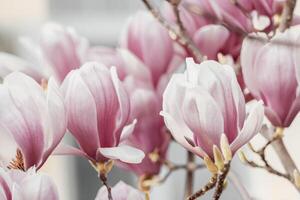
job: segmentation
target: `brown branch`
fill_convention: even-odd
[[[185,197],[186,197],[190,196],[193,192],[194,174],[194,170],[187,170],[186,178],[186,182],[185,187],[186,185],[185,192]],[[188,151],[187,156],[188,162],[186,162],[190,165],[192,165],[195,161],[195,159],[194,154]]]
[[[99,173],[99,178],[100,178],[102,182],[105,186],[107,188],[108,196],[108,200],[113,200],[111,192],[111,188],[108,184],[106,174],[102,173]]]
[[[208,191],[215,187],[215,186],[217,182],[217,174],[216,174],[214,175],[213,175],[207,184],[198,191],[192,195],[187,198],[187,200],[194,200],[201,196],[202,196]]]
[[[197,46],[190,37],[187,33],[186,31],[182,31],[182,27],[183,27],[180,17],[177,17],[177,22],[181,23],[181,25],[177,23],[176,22],[176,27],[173,27],[168,21],[163,18],[161,14],[150,2],[150,0],[142,0],[142,1],[146,7],[159,22],[171,33],[177,37],[171,39],[173,39],[174,40],[184,47],[186,47],[196,60],[196,61],[200,62],[203,58],[203,57]],[[175,14],[179,16],[179,11],[178,10],[178,14],[176,10]]]
[[[282,134],[283,129],[277,128],[276,132],[274,137],[270,140],[259,150],[255,150],[251,145],[252,144],[249,145],[251,150],[260,157],[264,164],[265,165],[260,165],[253,161],[249,161],[245,156],[243,160],[244,160],[245,164],[246,164],[252,167],[257,168],[263,169],[267,171],[272,174],[282,177],[291,182],[300,193],[300,189],[296,186],[294,178],[294,171],[296,170],[298,171],[296,166],[294,162],[288,152],[282,140]],[[269,163],[266,158],[266,152],[265,154],[266,148],[271,145],[272,145],[275,150],[287,173],[284,173],[280,172],[272,167]]]
[[[281,16],[281,20],[279,26],[279,30],[282,32],[288,28],[290,27],[293,17],[293,13],[296,5],[296,1],[298,0],[286,0],[286,2],[284,4],[283,10]]]
[[[283,141],[281,137],[280,139],[273,143],[273,146],[284,168],[288,174],[289,176],[289,181],[295,186],[298,191],[299,192],[300,192],[300,188],[296,187],[296,186],[294,183],[294,178],[293,174],[296,169],[298,172],[296,164],[294,162],[285,146]]]
[[[223,191],[224,187],[224,183],[230,168],[230,163],[226,163],[224,166],[223,170],[220,172],[217,178],[217,180],[215,192],[213,196],[213,198],[214,200],[218,200],[220,197]]]

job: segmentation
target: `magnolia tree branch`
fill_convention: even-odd
[[[214,200],[218,200],[220,198],[224,188],[224,183],[226,179],[228,173],[230,169],[230,163],[226,163],[222,171],[218,174],[216,185],[216,187],[213,197]]]
[[[142,1],[146,7],[152,14],[169,32],[175,36],[171,38],[174,40],[182,46],[184,46],[192,55],[199,63],[203,58],[197,46],[196,45],[187,33],[184,28],[179,15],[178,4],[172,4],[173,8],[174,8],[177,22],[176,22],[175,26],[172,26],[161,14],[158,9],[153,6],[150,1],[151,0],[142,0]]]
[[[195,193],[187,198],[187,200],[194,200],[200,197],[201,196],[202,196],[207,192],[216,186],[217,182],[217,174],[214,174],[210,179],[208,183]]]
[[[279,30],[283,32],[285,30],[290,27],[293,18],[293,14],[296,4],[297,0],[286,0],[281,16],[281,20],[279,26]]]
[[[282,177],[286,179],[292,183],[299,192],[300,192],[300,188],[298,187],[297,186],[296,181],[294,177],[295,171],[298,172],[298,169],[286,148],[284,144],[282,139],[283,135],[283,129],[278,127],[274,135],[261,149],[257,150],[254,149],[250,143],[249,145],[250,149],[256,154],[260,157],[264,165],[257,164],[257,163],[253,161],[249,161],[246,157],[241,151],[240,156],[240,157],[243,162],[248,165],[255,168],[260,168],[265,170],[272,174]],[[266,158],[266,152],[265,154],[266,148],[271,145],[272,145],[278,156],[286,172],[287,173],[284,173],[280,172],[272,167],[269,163]]]

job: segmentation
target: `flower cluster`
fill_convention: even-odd
[[[191,173],[200,168],[191,160],[183,166],[177,166],[170,161],[167,154],[170,142],[174,141],[183,146],[189,153],[190,157],[196,156],[203,160],[204,165],[213,176],[206,186],[194,194],[188,194],[187,199],[194,200],[209,190],[215,188],[214,199],[220,198],[233,156],[259,132],[266,136],[269,141],[260,151],[252,150],[261,156],[267,166],[261,166],[248,160],[244,154],[240,153],[242,161],[253,167],[263,168],[272,173],[284,177],[300,189],[300,175],[295,165],[286,167],[287,174],[283,174],[270,167],[265,158],[265,148],[276,140],[282,145],[283,129],[289,127],[300,110],[299,86],[300,80],[300,61],[299,56],[300,28],[296,20],[292,21],[293,13],[285,13],[288,5],[284,1],[268,0],[242,0],[238,1],[220,0],[172,0],[163,2],[160,8],[152,7],[151,0],[143,0],[149,12],[139,11],[129,19],[120,35],[119,43],[116,48],[91,45],[87,39],[77,34],[72,28],[52,23],[44,25],[37,40],[22,38],[21,43],[27,54],[24,59],[1,51],[0,56],[0,75],[3,80],[0,86],[0,197],[7,200],[16,199],[60,199],[57,190],[51,179],[39,171],[51,154],[60,155],[74,155],[86,158],[96,170],[104,186],[99,190],[95,200],[134,200],[149,199],[149,192],[152,187],[164,181],[159,170],[165,165],[171,172],[177,169],[184,169]],[[108,174],[114,165],[133,172],[139,177],[139,191],[121,182],[111,189],[107,182]],[[78,144],[74,147],[61,142],[66,132],[70,132]],[[265,115],[268,120],[269,129],[263,123]],[[278,155],[287,160],[290,155]],[[286,31],[281,28],[291,26]]]

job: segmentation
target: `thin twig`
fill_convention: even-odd
[[[279,26],[279,30],[282,32],[288,28],[290,27],[293,18],[293,14],[296,4],[297,0],[286,0],[286,2],[284,4],[283,10],[281,16],[281,20]]]
[[[150,0],[142,0],[142,1],[146,7],[159,22],[171,33],[176,36],[176,38],[172,38],[181,45],[185,47],[186,47],[195,59],[199,62],[204,59],[200,52],[197,46],[186,32],[187,31],[181,31],[182,29],[178,26],[182,26],[183,28],[183,25],[177,24],[176,23],[177,27],[173,27],[168,21],[164,19],[159,11],[151,4]],[[178,21],[181,19],[179,18],[176,20]]]
[[[192,195],[187,198],[187,200],[194,200],[201,196],[202,196],[208,191],[215,187],[215,186],[217,182],[217,174],[214,174],[210,179],[208,183],[198,191]]]
[[[230,168],[230,163],[226,163],[228,164],[225,164],[223,169],[218,175],[217,180],[216,187],[213,197],[214,200],[218,200],[220,198],[224,188],[224,183]]]
[[[187,170],[186,178],[186,182],[185,187],[186,185],[185,192],[185,197],[186,197],[190,196],[193,192],[194,174],[194,170]],[[188,162],[186,162],[190,165],[194,163],[195,162],[195,158],[194,154],[188,151],[187,156]]]

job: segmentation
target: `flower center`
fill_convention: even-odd
[[[12,160],[9,164],[7,168],[10,169],[18,169],[24,171],[25,171],[25,167],[23,157],[21,150],[17,149],[16,151],[16,155],[14,159],[12,159]]]

